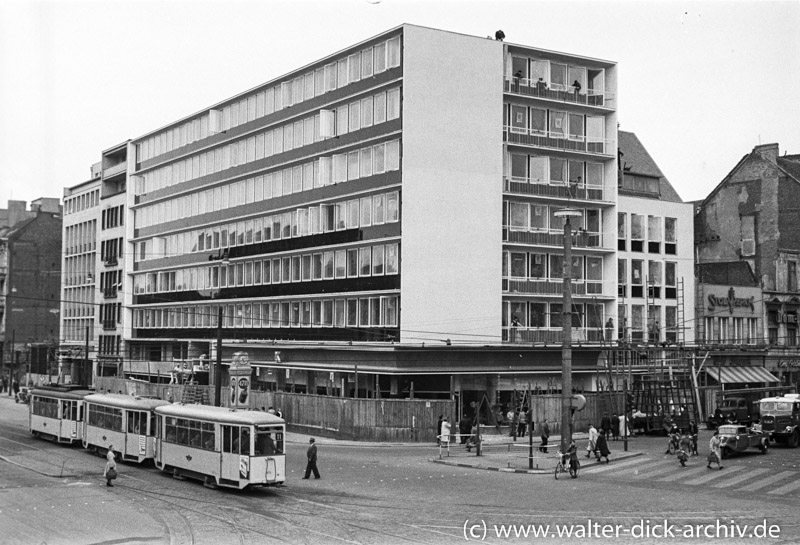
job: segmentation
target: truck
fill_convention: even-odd
[[[778,444],[785,445],[791,448],[796,448],[800,443],[800,394],[793,393],[775,397],[770,397],[760,400],[761,424],[763,431],[769,434],[771,440]]]
[[[747,424],[748,425],[759,419],[759,400],[753,400],[743,396],[725,397],[718,405],[717,409],[714,413],[710,414],[707,423],[709,429],[715,429],[722,424],[727,422]]]

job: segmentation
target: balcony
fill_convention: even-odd
[[[105,258],[103,262],[105,267],[110,267],[117,266],[118,264],[118,260],[117,256],[110,256]]]
[[[533,129],[505,126],[503,130],[503,141],[513,144],[569,152],[573,152],[595,156],[613,157],[614,149],[614,140],[610,140],[576,135],[567,135],[562,132],[544,131]]]
[[[561,327],[553,328],[548,328],[504,327],[502,331],[502,338],[503,342],[516,344],[561,346],[562,342],[562,338],[563,332]],[[573,326],[572,333],[572,342],[579,345],[586,344],[603,344],[603,332],[602,328],[577,328]]]
[[[116,329],[118,325],[116,321],[114,320],[104,320],[102,323],[102,327],[104,331],[116,330]]]
[[[546,230],[532,231],[513,227],[503,226],[503,242],[536,245],[563,248],[564,244],[562,231],[550,231]],[[579,231],[573,235],[572,246],[574,248],[600,249],[601,250],[614,251],[613,247],[607,247],[603,245],[603,235],[600,233],[592,233],[585,231]]]
[[[121,173],[125,173],[127,170],[127,161],[123,161],[114,165],[103,168],[103,178],[105,179],[110,178]]]
[[[555,296],[561,297],[563,292],[563,279],[556,278],[550,279],[535,279],[502,277],[502,290],[505,295],[532,295]],[[573,297],[587,296],[592,297],[605,297],[612,298],[616,295],[614,291],[615,283],[592,280],[579,280],[573,279],[571,284]]]
[[[107,289],[103,289],[103,295],[105,299],[116,298],[118,295],[118,290],[115,288],[105,288]]]
[[[587,89],[585,93],[575,93],[571,86],[556,84],[549,86],[545,83],[524,78],[505,78],[504,83],[504,92],[566,103],[614,109],[615,99],[613,94],[593,89]]]
[[[604,202],[613,203],[614,199],[612,192],[600,186],[576,185],[569,187],[565,183],[561,182],[538,180],[530,180],[523,178],[506,178],[502,181],[504,192],[519,195],[524,195],[578,201]]]

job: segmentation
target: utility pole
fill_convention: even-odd
[[[218,307],[217,326],[216,353],[216,359],[214,373],[214,382],[215,406],[220,407],[221,405],[221,394],[222,362],[222,331],[223,307],[220,303]]]
[[[565,208],[554,213],[555,217],[564,217],[563,243],[564,247],[563,284],[562,296],[563,302],[562,337],[562,397],[561,432],[561,452],[565,454],[572,440],[571,418],[572,414],[572,352],[571,343],[572,327],[571,323],[572,311],[571,280],[572,275],[571,267],[572,235],[570,217],[580,217],[581,213],[577,209]]]
[[[91,386],[91,375],[89,361],[89,342],[90,326],[86,326],[85,331],[84,363],[83,366],[83,377],[82,384],[87,387],[87,388]]]

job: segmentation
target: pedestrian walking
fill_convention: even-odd
[[[689,425],[689,433],[691,441],[691,454],[698,455],[698,447],[697,449],[698,441],[698,426],[694,420],[690,420]]]
[[[600,424],[600,430],[607,436],[609,436],[611,432],[611,420],[607,413],[608,412],[604,412]]]
[[[599,435],[597,429],[590,423],[588,431],[589,438],[586,450],[587,450],[586,458],[588,458],[596,452],[596,443]]]
[[[106,485],[107,487],[111,487],[115,486],[110,482],[117,478],[117,467],[115,459],[115,454],[113,450],[113,445],[109,445],[106,457],[107,459],[103,475],[107,482]]]
[[[548,442],[550,435],[550,429],[547,418],[545,418],[542,423],[541,438],[541,445],[539,448],[539,452],[547,453],[548,447],[547,449]]]
[[[686,466],[686,461],[688,460],[688,456],[687,452],[682,449],[677,452],[677,458],[681,466],[685,468]]]
[[[309,440],[310,445],[307,451],[307,465],[303,479],[308,479],[313,471],[315,479],[321,479],[320,474],[317,467],[317,448],[315,443],[315,439],[312,436]]]
[[[441,446],[441,439],[440,439],[442,432],[443,419],[443,415],[440,415],[438,418],[436,431],[437,441],[437,446]]]
[[[608,465],[610,452],[607,442],[607,435],[605,431],[601,430],[597,438],[596,443],[596,458],[598,462],[601,462],[601,458],[605,458]]]
[[[527,406],[520,411],[519,415],[517,431],[517,437],[525,437],[526,430],[527,426]]]
[[[449,447],[450,438],[451,430],[451,425],[446,417],[444,418],[442,424],[440,437],[441,441],[441,446]]]
[[[707,468],[712,469],[711,464],[716,462],[720,471],[723,467],[721,464],[721,449],[720,447],[721,441],[718,430],[715,430],[713,435],[709,442],[709,450]]]
[[[621,421],[619,416],[615,412],[611,418],[611,430],[613,441],[617,441],[620,435],[620,425]]]
[[[459,440],[460,444],[466,444],[472,427],[472,423],[471,419],[469,419],[467,414],[465,413],[460,421],[459,420],[458,426]]]

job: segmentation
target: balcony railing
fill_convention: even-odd
[[[104,259],[104,265],[107,267],[117,266],[118,264],[118,258],[115,256],[109,256]]]
[[[572,200],[604,201],[613,202],[613,198],[610,194],[606,196],[606,191],[603,187],[572,184],[568,185],[562,182],[539,180],[530,180],[523,178],[509,178],[505,177],[503,183],[505,192],[514,194],[558,198]]]
[[[116,298],[118,294],[118,290],[115,288],[105,288],[107,289],[103,289],[103,294],[106,299],[112,298]]]
[[[605,139],[574,135],[568,135],[562,132],[552,132],[505,126],[503,134],[504,141],[514,144],[565,151],[569,151],[597,155],[611,156],[612,152],[614,141]]]
[[[502,277],[502,290],[504,294],[561,296],[563,292],[563,279],[535,279]],[[597,296],[616,297],[613,283],[593,280],[573,279],[571,284],[573,296]]]
[[[563,338],[563,332],[561,327],[552,328],[504,327],[502,332],[503,342],[522,344],[549,345],[554,346],[561,345]],[[573,343],[586,344],[601,344],[603,341],[603,332],[602,328],[577,328],[573,327],[571,340]]]
[[[504,79],[504,92],[568,103],[609,108],[614,108],[615,100],[613,94],[590,89],[576,93],[571,86],[556,84],[549,85],[543,82],[531,80],[526,78],[511,78]]]
[[[520,228],[505,226],[503,228],[503,242],[550,246],[563,248],[564,244],[563,239],[563,232],[542,230],[543,231],[531,231]],[[603,235],[600,233],[592,233],[585,231],[579,231],[573,235],[572,242],[572,248],[595,248],[608,250],[612,250],[615,248],[606,248],[603,244]]]
[[[126,172],[127,168],[127,161],[122,162],[117,164],[109,167],[104,168],[103,173],[103,178],[109,178],[122,172]]]

